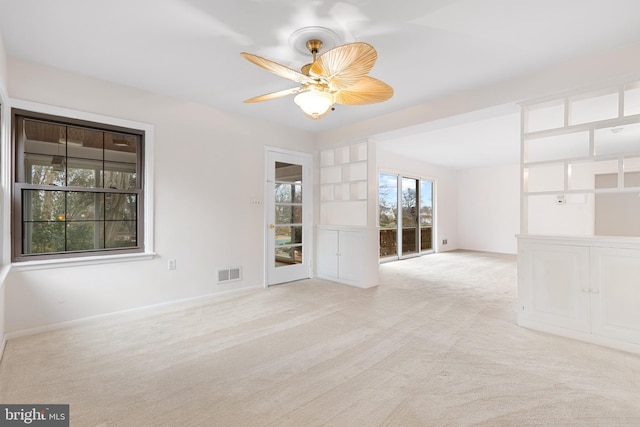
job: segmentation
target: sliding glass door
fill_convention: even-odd
[[[405,256],[418,253],[419,244],[418,221],[418,180],[404,177],[401,178],[401,207],[402,211],[401,222],[401,253],[397,254],[400,256]]]
[[[398,240],[398,176],[392,175],[380,174],[379,181],[379,224],[380,228],[379,245],[379,254],[380,258],[398,257],[398,248],[397,244]]]
[[[394,259],[418,255],[432,250],[433,216],[433,181],[423,180],[391,174],[379,174],[379,200],[380,250],[379,255],[381,259]]]
[[[420,252],[433,251],[433,181],[427,180],[420,180],[420,220]]]

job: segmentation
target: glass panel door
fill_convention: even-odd
[[[302,234],[302,165],[279,162],[275,162],[275,246],[274,267],[279,268],[289,265],[302,263],[303,257]]]
[[[401,236],[402,240],[402,252],[399,256],[414,254],[418,252],[418,244],[419,240],[418,229],[418,203],[417,180],[403,177],[402,179],[401,198],[401,206],[402,210],[401,225],[402,232]]]
[[[310,277],[310,251],[312,186],[310,180],[311,156],[271,151],[267,151],[267,186],[265,198],[266,202],[267,220],[266,283],[270,285],[292,281]]]
[[[398,178],[394,175],[381,174],[379,181],[379,217],[380,235],[379,254],[380,258],[397,257],[398,253],[397,239],[398,231]]]
[[[431,251],[433,248],[432,242],[433,238],[433,181],[420,181],[420,189],[419,193],[420,199],[420,248],[421,252],[426,251]]]

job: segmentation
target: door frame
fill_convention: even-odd
[[[264,155],[264,228],[264,248],[263,283],[264,287],[312,277],[314,252],[313,239],[313,204],[314,196],[313,167],[314,159],[313,154],[274,147],[265,146]],[[279,280],[275,273],[275,269],[271,267],[275,261],[271,243],[270,214],[274,214],[275,210],[273,194],[269,181],[270,159],[270,153],[281,155],[297,157],[307,164],[306,176],[303,176],[303,234],[302,238],[303,244],[303,265],[307,266],[299,269],[303,272],[297,278],[290,280]]]

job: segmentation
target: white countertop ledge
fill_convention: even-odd
[[[580,236],[558,235],[544,235],[520,234],[516,236],[519,241],[534,241],[579,246],[606,247],[629,248],[640,248],[640,237],[626,236]]]

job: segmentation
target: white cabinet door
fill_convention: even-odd
[[[523,261],[520,265],[522,282],[519,288],[519,304],[520,313],[523,319],[588,333],[590,329],[589,256],[589,248],[584,247],[534,243],[525,245],[522,249]]]
[[[602,248],[591,248],[592,279],[591,293],[592,305],[592,333],[601,336],[625,341],[640,344],[640,250],[634,249]]]
[[[339,231],[332,229],[318,229],[318,249],[317,268],[318,276],[322,278],[333,280],[337,279],[339,276]]]
[[[339,262],[338,266],[340,278],[349,281],[360,283],[362,282],[364,273],[364,259],[367,255],[365,248],[365,236],[363,232],[357,231],[340,231],[339,238]]]
[[[378,258],[378,249],[377,242],[378,234],[377,229],[353,228],[334,228],[326,226],[319,226],[317,235],[318,253],[317,262],[317,273],[318,277],[363,288],[377,286]]]

